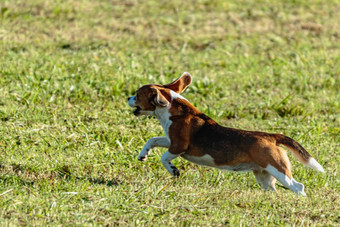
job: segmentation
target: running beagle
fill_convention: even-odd
[[[161,161],[165,168],[174,176],[179,176],[179,170],[170,162],[175,158],[180,157],[197,164],[233,171],[253,171],[257,181],[264,190],[271,190],[276,191],[275,186],[276,179],[288,188],[297,194],[306,195],[304,191],[304,185],[296,181],[293,177],[291,171],[291,165],[285,150],[278,145],[283,145],[289,149],[297,159],[305,165],[318,171],[324,172],[322,166],[296,141],[282,134],[276,134],[254,131],[248,131],[224,127],[215,122],[214,120],[202,113],[180,94],[191,82],[192,78],[190,74],[186,72],[172,83],[165,85],[152,84],[143,86],[137,90],[136,95],[128,98],[128,106],[136,108],[133,113],[136,116],[147,115],[155,116],[162,125],[165,135],[164,137],[154,137],[148,140],[138,157],[141,162],[146,160],[150,150],[155,147],[164,147],[169,149],[161,156]]]

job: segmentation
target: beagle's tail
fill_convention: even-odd
[[[325,172],[323,168],[300,144],[291,138],[281,134],[274,134],[274,136],[276,140],[276,145],[282,145],[288,148],[297,159],[303,164],[315,170],[323,173]]]

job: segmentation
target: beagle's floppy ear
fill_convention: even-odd
[[[176,93],[180,93],[192,82],[192,78],[190,74],[188,72],[184,72],[178,79],[169,84],[165,85],[163,85],[163,87],[168,88],[176,92]]]
[[[151,97],[153,97],[152,101],[156,106],[165,107],[169,105],[169,101],[165,98],[157,88],[152,87],[151,89],[152,91],[153,96]]]

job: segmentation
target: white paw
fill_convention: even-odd
[[[147,156],[145,156],[139,155],[138,158],[139,161],[145,161],[147,158]]]
[[[175,166],[171,166],[172,171],[172,175],[175,177],[179,177],[180,176],[180,172],[179,171]]]

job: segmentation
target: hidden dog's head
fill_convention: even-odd
[[[157,107],[168,107],[171,102],[172,93],[180,93],[191,83],[192,79],[189,73],[185,72],[176,80],[169,84],[163,85],[159,85],[155,84],[145,85],[141,87],[136,91],[136,95],[128,98],[128,103],[130,107],[134,107],[136,108],[133,112],[134,116],[147,115],[154,115],[154,111],[155,111]]]

